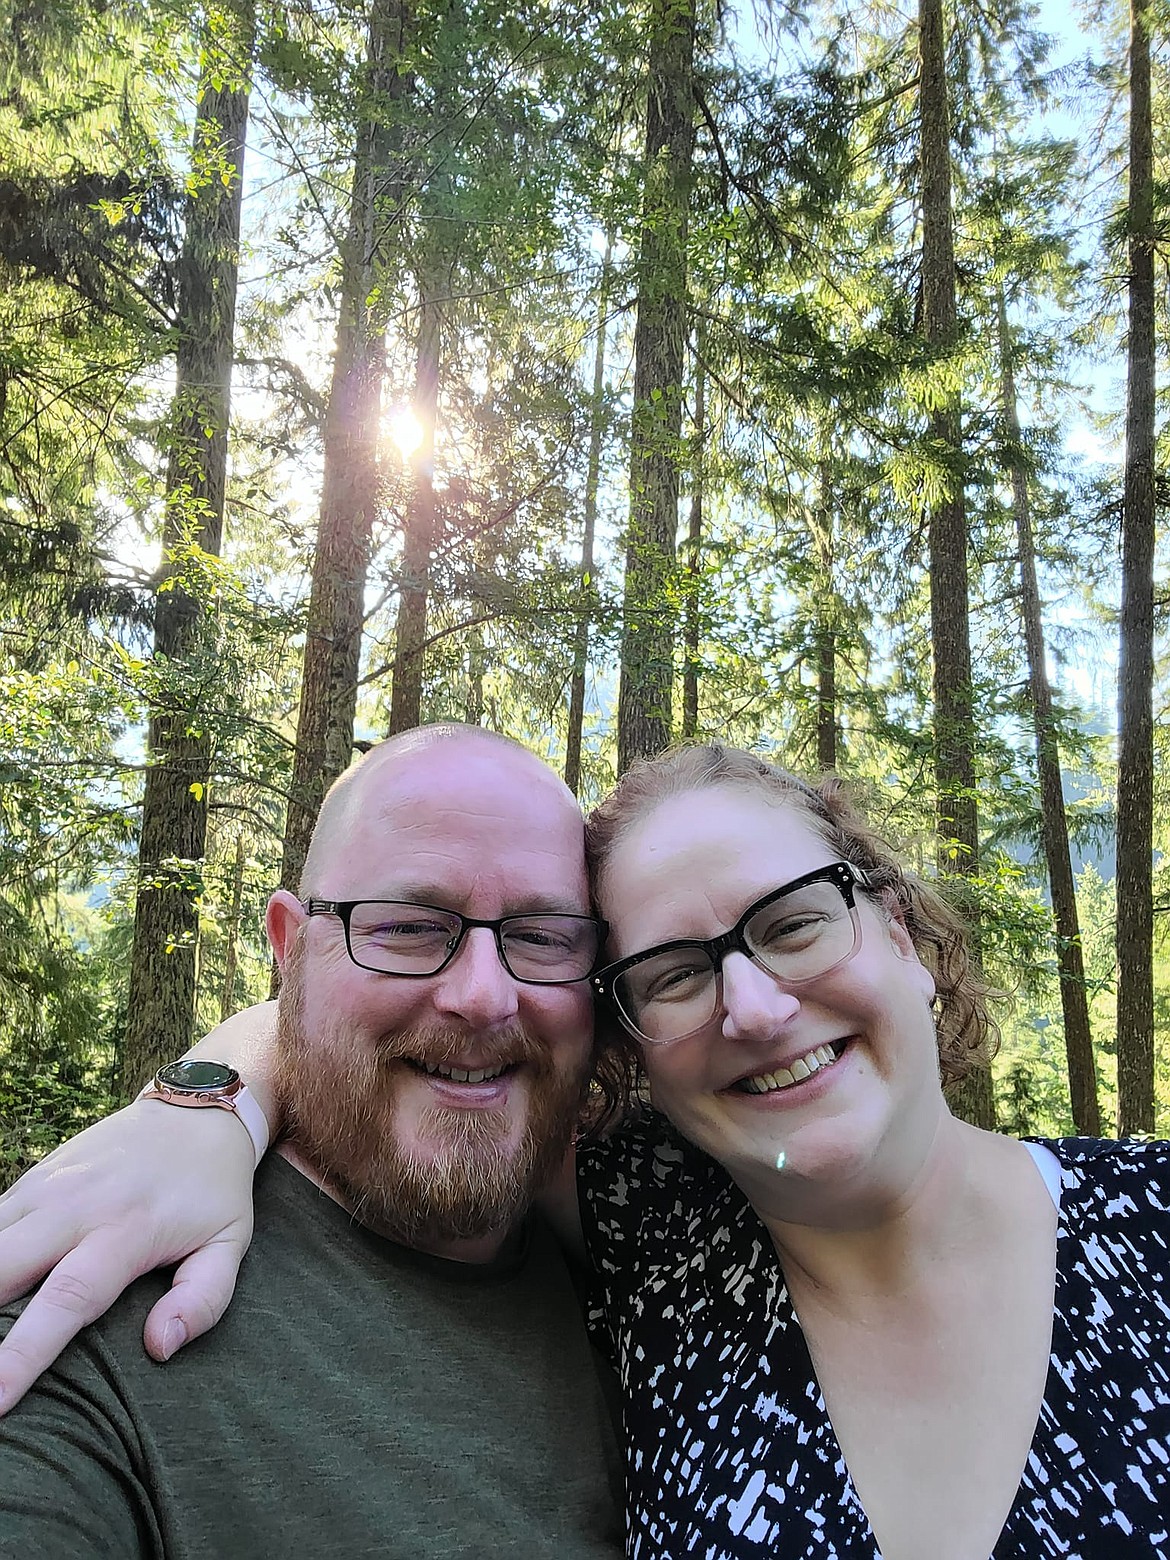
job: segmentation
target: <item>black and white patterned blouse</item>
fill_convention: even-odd
[[[652,1114],[581,1158],[582,1205],[597,1287],[591,1322],[596,1340],[619,1369],[626,1402],[628,1555],[634,1560],[831,1560],[878,1560],[878,1547],[844,1464],[770,1238],[744,1197],[721,1169]],[[1062,1170],[1052,1353],[1044,1399],[1021,1484],[992,1560],[1170,1560],[1170,1143],[1049,1142]]]

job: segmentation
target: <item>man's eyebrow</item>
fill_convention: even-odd
[[[418,881],[398,885],[392,890],[376,893],[371,892],[360,896],[368,900],[415,904],[446,909],[459,914],[459,908],[449,890],[440,890]],[[588,903],[583,906],[562,895],[535,893],[523,897],[501,912],[503,917],[558,914],[593,917],[595,912]]]
[[[570,903],[563,897],[555,898],[547,896],[535,896],[525,898],[522,907],[507,913],[520,915],[537,914],[563,914],[593,918],[594,912],[591,906],[587,904],[583,907],[576,903]]]

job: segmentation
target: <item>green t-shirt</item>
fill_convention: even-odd
[[[622,1547],[613,1431],[566,1264],[544,1224],[531,1220],[522,1252],[503,1263],[481,1266],[447,1262],[403,1249],[367,1231],[283,1160],[271,1155],[257,1177],[257,1232],[232,1306],[219,1326],[161,1367],[147,1357],[140,1342],[143,1319],[167,1281],[155,1274],[136,1283],[103,1320],[91,1326],[0,1425],[0,1557],[4,1560],[156,1560],[279,1560],[313,1556],[415,1560],[461,1556],[612,1560]],[[0,1311],[0,1332],[6,1332],[19,1306]]]

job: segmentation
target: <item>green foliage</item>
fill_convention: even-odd
[[[0,1137],[0,1191],[56,1143],[107,1111],[114,1032],[111,998],[116,985],[115,973],[102,951],[104,934],[99,915],[77,902],[76,897],[5,893],[0,900]]]
[[[223,558],[187,538],[162,558],[160,543],[184,193],[234,174],[213,136],[189,159],[197,93],[240,78],[227,30],[200,77],[198,43],[210,12],[173,0],[16,7],[0,84],[0,1057],[3,1174],[37,1154],[106,1101],[122,1027],[148,710],[181,710],[212,742],[198,935],[199,1024],[267,991],[262,905],[279,874],[353,152],[359,130],[377,120],[397,150],[374,203],[372,313],[386,337],[386,424],[360,674],[358,736],[376,740],[387,723],[411,471],[389,438],[389,418],[411,399],[423,282],[437,301],[443,343],[434,462],[436,519],[423,680],[423,718],[471,719],[511,733],[560,764],[579,619],[590,626],[581,799],[593,802],[614,779],[635,308],[642,199],[648,8],[608,0],[549,19],[545,5],[414,6],[398,64],[402,93],[371,95],[363,73],[368,10],[356,0],[259,8]],[[699,734],[755,746],[802,770],[815,770],[826,743],[915,867],[935,873],[926,513],[960,481],[968,502],[982,873],[954,884],[979,912],[988,978],[1007,993],[996,1084],[1002,1125],[1011,1131],[1071,1129],[1055,960],[1041,861],[1009,470],[1019,460],[1029,477],[1074,848],[1083,854],[1078,893],[1105,1116],[1115,1116],[1110,719],[1119,469],[1115,456],[1077,463],[1068,436],[1111,438],[1120,422],[1118,227],[1109,205],[1122,141],[1111,105],[1124,76],[1108,36],[1086,33],[1093,69],[1054,76],[1028,6],[948,8],[960,322],[953,340],[928,352],[920,344],[914,33],[903,12],[826,3],[761,13],[749,48],[714,8],[701,8],[688,246],[687,372],[639,412],[658,421],[677,397],[684,431],[665,450],[681,472],[680,539],[701,491],[702,535],[655,584],[657,609],[697,633]],[[196,652],[174,661],[148,656],[154,587],[195,601],[210,628]],[[1009,439],[1002,414],[996,308],[1004,295],[1024,433]],[[589,451],[600,436],[597,538],[590,581],[579,580]],[[962,460],[931,443],[928,414],[958,390],[964,403]],[[605,383],[599,405],[590,386],[605,242],[615,252],[604,309]],[[1160,1127],[1170,1122],[1170,1047],[1159,1045]],[[1159,949],[1159,1033],[1170,1023],[1170,970]],[[1170,794],[1160,780],[1159,846],[1170,845]],[[1157,907],[1170,903],[1170,877],[1159,867]],[[707,405],[695,428],[700,357]],[[1062,108],[1058,138],[1040,115]]]
[[[20,1175],[61,1142],[107,1114],[115,1103],[100,1070],[78,1072],[68,1081],[53,1069],[18,1066],[15,1058],[5,1057],[4,1081],[0,1081],[0,1191],[6,1190]]]

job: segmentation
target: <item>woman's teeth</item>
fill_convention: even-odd
[[[827,1044],[818,1047],[792,1063],[789,1067],[743,1079],[734,1085],[735,1090],[757,1094],[763,1094],[787,1088],[803,1081],[822,1068],[832,1065],[841,1053],[831,1045]]]

